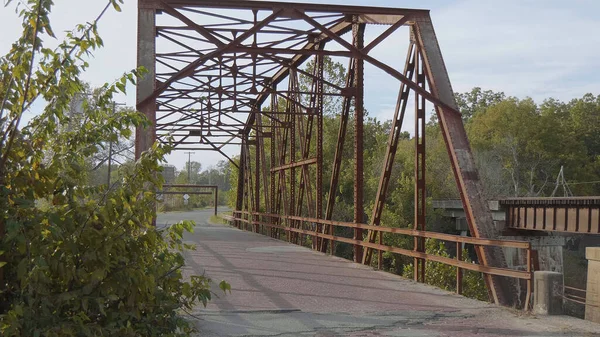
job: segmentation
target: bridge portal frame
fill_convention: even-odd
[[[416,136],[415,149],[415,231],[425,232],[425,103],[432,104],[438,117],[471,233],[475,238],[492,239],[497,236],[475,166],[470,147],[428,10],[233,0],[138,0],[138,64],[148,70],[137,86],[137,108],[150,120],[150,125],[136,130],[136,153],[138,157],[156,141],[169,142],[177,149],[216,150],[238,167],[236,212],[247,218],[235,220],[250,222],[254,231],[258,231],[260,223],[271,223],[270,235],[280,237],[282,228],[288,228],[286,238],[298,243],[306,239],[305,223],[297,218],[304,214],[318,219],[311,226],[321,235],[314,237],[313,248],[324,252],[331,249],[332,219],[349,120],[353,120],[354,225],[354,260],[368,264],[372,261],[374,241],[382,242],[383,230],[375,230],[380,224],[398,141],[410,93],[415,95]],[[399,96],[370,224],[365,224],[363,185],[364,62],[383,71],[400,82]],[[342,99],[341,118],[328,194],[323,188],[323,100],[328,94]],[[405,25],[410,28],[410,44],[403,73],[373,56],[370,51]],[[338,86],[327,81],[323,74],[324,56],[346,57],[350,62],[345,86]],[[513,305],[517,295],[502,276],[485,274],[490,296],[497,304]],[[478,259],[483,266],[505,268],[507,264],[500,249],[477,244]],[[424,237],[415,235],[415,279],[421,281],[425,278]],[[368,25],[388,25],[387,29],[366,44],[364,30]],[[181,52],[157,52],[159,37],[181,47]],[[241,145],[239,162],[228,156],[222,149],[231,144]],[[166,15],[180,26],[157,25],[157,14]],[[194,15],[221,19],[226,23],[220,25],[196,21]],[[278,40],[261,41],[257,35],[283,36]],[[309,28],[299,29],[281,25],[293,21]],[[309,79],[309,89],[301,88],[299,76]],[[313,62],[312,73],[300,67],[308,61]],[[262,71],[266,64],[275,64],[273,68]],[[200,50],[194,44],[210,45]],[[351,31],[352,39],[342,37]],[[366,240],[369,245],[364,246],[357,242]]]

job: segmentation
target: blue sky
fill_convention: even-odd
[[[479,0],[458,0],[450,1],[432,0],[408,1],[386,0],[328,0],[329,3],[430,9],[434,25],[454,90],[461,93],[477,86],[519,97],[531,97],[540,102],[548,96],[567,101],[589,92],[599,95],[600,59],[600,18],[600,1],[592,0],[507,0],[501,1]],[[99,28],[106,47],[96,53],[84,78],[94,86],[99,86],[136,66],[136,0],[125,0],[122,13],[109,12],[100,23]],[[366,103],[371,115],[384,120],[392,117],[398,84],[377,71],[366,68]],[[52,16],[55,33],[70,29],[77,23],[93,20],[106,3],[98,0],[55,0],[56,5]],[[0,53],[5,54],[20,31],[20,22],[12,6],[0,9]],[[404,60],[403,41],[390,40],[377,51],[380,58],[391,59],[398,58],[398,65]],[[221,159],[217,154],[197,153],[205,167]],[[171,163],[181,168],[187,157],[182,153],[174,153],[169,159]],[[130,94],[117,99],[134,106],[134,88],[129,88]],[[405,125],[413,125],[408,119]],[[305,0],[305,2],[324,2]]]

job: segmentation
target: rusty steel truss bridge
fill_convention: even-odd
[[[425,282],[425,260],[446,263],[457,268],[457,292],[461,293],[463,270],[474,270],[484,274],[491,300],[499,304],[528,307],[532,281],[531,258],[525,270],[508,270],[501,247],[510,247],[532,251],[529,242],[495,240],[498,234],[483,194],[473,157],[428,10],[234,0],[139,0],[138,63],[149,71],[137,85],[137,108],[152,122],[150,127],[137,129],[136,152],[138,156],[156,141],[172,144],[176,150],[208,150],[220,152],[238,168],[236,211],[230,220],[238,227],[301,244],[310,237],[313,249],[328,253],[335,241],[353,244],[355,262],[370,264],[385,251],[414,258],[414,280]],[[425,231],[426,110],[433,108],[438,118],[472,237],[464,237]],[[363,156],[365,65],[376,69],[397,83],[398,95],[374,205],[369,218],[363,212]],[[380,227],[381,218],[402,126],[407,114],[414,114],[415,164],[414,229]],[[336,144],[332,170],[325,172],[323,163],[324,141],[323,128],[324,102],[329,96],[339,100],[341,114]],[[355,181],[353,222],[334,221],[333,214],[342,164],[351,162]],[[459,248],[454,259],[425,252],[426,237],[475,246],[479,263],[464,262]],[[378,59],[372,51],[385,41],[408,37],[405,61],[391,62]],[[324,74],[324,61],[327,56],[345,60],[348,66],[344,85],[333,83]],[[414,238],[413,250],[383,245],[383,235],[402,235]],[[353,140],[353,158],[343,158],[346,138]],[[334,227],[352,228],[353,237],[335,236]],[[521,301],[516,282],[526,283],[526,298]],[[231,158],[225,149],[234,146],[239,149],[239,157]]]

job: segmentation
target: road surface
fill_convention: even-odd
[[[206,274],[217,283],[224,279],[232,285],[232,294],[222,295],[216,284],[214,291],[220,295],[205,308],[201,306],[194,311],[201,336],[319,336],[323,337],[346,336],[464,336],[600,336],[600,325],[565,316],[535,317],[518,311],[500,308],[369,268],[340,258],[330,256],[261,235],[243,231],[224,225],[208,223],[213,210],[159,214],[157,224],[170,224],[187,218],[197,223],[194,234],[187,235],[185,241],[197,245],[196,251],[186,253],[187,273]]]

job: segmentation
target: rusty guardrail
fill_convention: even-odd
[[[382,252],[389,252],[427,261],[437,262],[456,267],[456,294],[462,294],[463,270],[469,270],[486,274],[504,276],[526,281],[527,286],[524,310],[529,310],[531,301],[533,275],[532,258],[532,251],[530,242],[507,240],[500,240],[469,237],[433,232],[401,228],[395,228],[311,218],[296,216],[286,216],[275,214],[234,211],[234,216],[221,216],[225,220],[231,222],[239,229],[251,230],[258,233],[266,233],[265,228],[285,232],[287,240],[292,243],[294,235],[309,236],[318,240],[329,240],[337,242],[341,242],[373,249],[378,251],[378,268],[381,269],[382,257]],[[434,239],[456,243],[456,254],[455,259],[422,252],[382,244],[381,242],[375,243],[318,232],[316,224],[341,227],[366,229],[379,232],[403,235],[421,238]],[[490,246],[523,249],[527,250],[527,261],[526,270],[517,270],[487,266],[476,263],[470,263],[462,260],[462,243],[478,246]],[[286,226],[280,225],[283,219],[294,226]],[[261,217],[270,218],[272,222],[258,221]],[[312,229],[305,229],[304,223],[309,223]],[[330,229],[329,233],[334,233]]]

